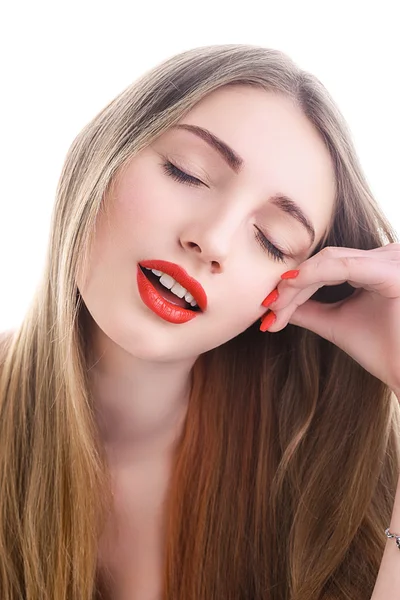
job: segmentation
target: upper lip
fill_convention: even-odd
[[[147,260],[139,262],[140,266],[161,271],[169,275],[174,279],[192,295],[201,310],[204,311],[207,309],[207,296],[205,290],[199,282],[188,274],[186,270],[179,266],[178,264],[163,260]]]

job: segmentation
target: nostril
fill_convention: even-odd
[[[201,250],[199,246],[194,242],[186,242],[187,247],[191,249],[194,248],[201,252]],[[185,244],[182,245],[185,246]]]

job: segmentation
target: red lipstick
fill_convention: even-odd
[[[163,260],[146,260],[138,264],[137,273],[137,281],[139,293],[144,304],[159,316],[165,320],[172,323],[179,324],[187,322],[199,315],[201,313],[178,306],[166,300],[147,278],[140,267],[161,271],[169,275],[185,288],[193,297],[197,303],[202,313],[207,309],[207,296],[201,284],[193,278],[181,267],[175,263]]]

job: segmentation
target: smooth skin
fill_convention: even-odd
[[[172,453],[186,414],[191,368],[199,355],[228,341],[259,320],[266,310],[261,301],[279,284],[282,272],[294,268],[310,255],[327,228],[332,215],[335,195],[334,171],[329,153],[318,133],[299,109],[288,99],[254,88],[236,86],[217,90],[206,97],[181,119],[180,123],[205,128],[231,147],[244,160],[240,170],[234,171],[214,148],[192,132],[182,129],[169,130],[127,163],[118,175],[97,222],[95,242],[87,266],[87,277],[78,276],[77,283],[85,303],[93,318],[88,338],[95,358],[89,372],[100,432],[112,474],[115,511],[102,536],[99,549],[100,564],[109,568],[117,582],[113,597],[117,600],[150,600],[160,594],[163,553],[162,532],[163,507],[170,474]],[[137,263],[147,259],[162,259],[177,263],[202,284],[208,296],[208,311],[185,324],[176,325],[165,321],[143,304],[136,285]],[[314,242],[303,224],[273,204],[271,198],[277,194],[290,195],[315,229]],[[190,184],[171,177],[162,166],[168,160],[191,177]],[[260,241],[260,229],[270,245]]]
[[[289,323],[307,328],[338,346],[353,358],[365,369],[388,385],[399,399],[400,383],[400,244],[392,243],[376,249],[366,250],[338,247],[327,247],[298,266],[299,273],[296,277],[282,280],[277,287],[278,299],[270,304],[270,308],[276,316],[276,320],[267,330],[274,332],[280,331]],[[323,304],[309,299],[321,286],[339,284],[347,281],[358,290],[346,300],[333,304]]]
[[[78,279],[78,287],[93,318],[91,341],[96,360],[91,370],[93,389],[105,444],[119,456],[114,459],[135,462],[151,454],[166,455],[181,425],[187,405],[190,370],[199,355],[224,343],[244,331],[265,313],[262,301],[277,285],[283,271],[294,268],[311,254],[330,222],[335,198],[335,179],[331,157],[319,134],[297,106],[290,99],[250,87],[236,86],[221,88],[208,95],[181,119],[180,123],[205,128],[231,147],[244,161],[237,172],[207,142],[185,129],[170,129],[127,163],[121,171],[99,217],[86,280]],[[161,258],[179,264],[201,283],[208,295],[208,310],[188,323],[177,325],[166,322],[144,305],[137,290],[136,269],[140,260]],[[316,232],[314,241],[304,224],[273,204],[271,197],[282,193],[294,200]],[[179,181],[167,174],[163,165],[167,161],[190,176],[190,183]],[[261,229],[269,245],[260,242]]]
[[[296,276],[281,280],[269,305],[272,310],[266,314],[267,320],[271,314],[275,317],[268,330],[277,333],[289,323],[309,329],[335,344],[351,356],[368,371],[388,385],[400,401],[400,243],[391,243],[379,248],[368,250],[345,248],[327,247],[298,266]],[[383,556],[371,600],[388,600],[400,587],[400,554],[394,538],[387,539]],[[338,303],[327,305],[310,300],[314,292],[324,285],[340,284],[346,281],[357,289],[353,295]],[[400,536],[400,473],[389,528],[391,534]]]
[[[329,225],[334,210],[335,182],[331,157],[317,131],[299,109],[289,99],[254,88],[238,86],[216,90],[196,105],[179,123],[205,128],[231,147],[244,160],[240,170],[233,170],[211,146],[188,130],[170,129],[133,159],[121,171],[100,215],[86,279],[78,278],[78,286],[93,320],[90,338],[96,361],[90,371],[100,428],[114,480],[115,512],[100,545],[101,560],[113,571],[119,584],[114,598],[150,598],[159,593],[162,558],[161,524],[163,503],[168,483],[171,451],[182,426],[188,400],[190,372],[196,357],[240,334],[267,312],[261,302],[275,289],[279,296],[270,306],[277,319],[268,329],[272,334],[290,323],[309,329],[336,344],[397,393],[400,388],[400,247],[396,244],[370,251],[330,247],[310,257]],[[159,258],[180,264],[205,287],[208,298],[208,311],[185,324],[175,325],[162,320],[142,303],[136,284],[136,266],[142,260]],[[388,541],[373,600],[384,600],[389,590],[399,586],[398,551],[392,540]],[[351,297],[334,305],[321,305],[309,299],[319,287],[348,281],[359,290]],[[272,203],[276,194],[290,196],[315,231],[313,241],[308,227]],[[166,160],[191,177],[190,183],[177,180],[165,171]],[[400,496],[397,492],[391,527],[400,529]],[[284,272],[299,269],[298,277],[282,280]],[[259,230],[266,237],[260,244]],[[116,536],[118,525],[124,536]]]

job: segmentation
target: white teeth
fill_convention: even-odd
[[[183,297],[187,292],[188,291],[179,284],[176,281],[171,289],[171,293],[172,292],[180,298],[184,298]]]
[[[194,299],[192,295],[188,292],[185,295],[185,300],[189,303],[191,303]]]
[[[171,289],[173,286],[175,282],[175,280],[170,276],[164,273],[159,280],[162,285],[168,289]]]
[[[161,276],[159,280],[161,284],[172,292],[180,298],[185,297],[185,300],[193,307],[198,306],[194,298],[185,288],[169,275],[155,269],[149,269],[145,267],[146,270],[150,270],[157,276]]]

